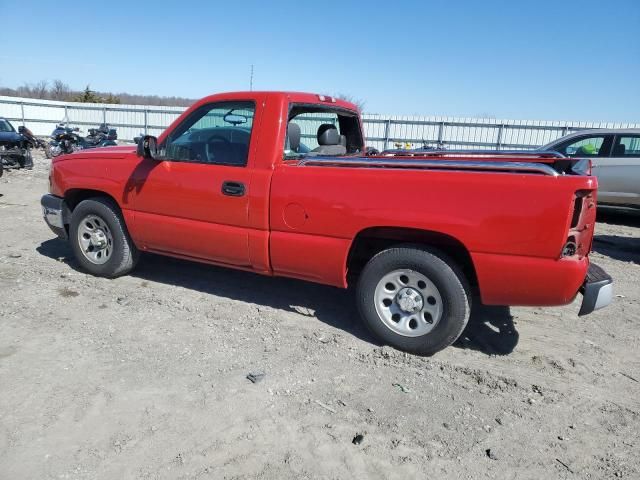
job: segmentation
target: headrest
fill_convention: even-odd
[[[289,122],[287,130],[287,136],[289,147],[289,149],[295,152],[298,152],[300,146],[301,134],[301,130],[299,125],[293,122]]]
[[[322,124],[318,129],[317,136],[317,140],[319,145],[339,145],[340,140],[340,136],[338,131],[336,127],[332,124]]]
[[[613,154],[614,157],[623,156],[625,155],[626,147],[626,145],[624,144],[619,144],[614,147]]]

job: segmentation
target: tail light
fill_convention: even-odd
[[[595,221],[595,195],[593,190],[580,190],[575,193],[569,228],[566,241],[562,249],[561,257],[570,257],[578,254],[580,258],[588,254],[591,248],[591,241],[593,234],[593,228]]]

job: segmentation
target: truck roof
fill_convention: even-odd
[[[344,108],[356,112],[360,110],[356,105],[352,103],[331,95],[304,92],[284,91],[238,91],[234,92],[229,92],[214,94],[201,99],[195,104],[203,104],[223,99],[253,98],[266,95],[270,97],[297,103],[309,103]]]

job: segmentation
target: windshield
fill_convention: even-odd
[[[0,132],[15,132],[15,131],[13,127],[8,121],[4,119],[0,119]]]
[[[338,108],[333,108],[316,105],[292,104],[290,107],[284,151],[284,160],[291,160],[314,156],[342,156],[359,154],[362,150],[363,144],[358,113]]]

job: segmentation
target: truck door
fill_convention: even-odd
[[[132,175],[130,196],[135,218],[137,237],[143,248],[164,253],[169,253],[237,266],[249,266],[249,204],[254,146],[256,145],[260,112],[253,100],[215,102],[198,107],[170,132],[159,146],[159,159],[141,159]]]

